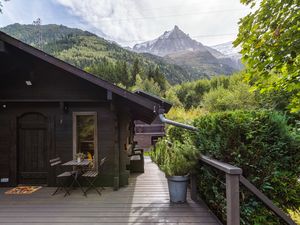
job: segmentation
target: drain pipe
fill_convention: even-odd
[[[198,129],[196,127],[189,125],[173,121],[168,119],[164,117],[164,112],[161,108],[159,111],[159,115],[158,115],[161,122],[164,123],[172,125],[183,128],[189,130],[193,131],[197,131]]]

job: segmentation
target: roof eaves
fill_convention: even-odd
[[[117,86],[106,81],[82,70],[72,65],[57,58],[46,53],[27,44],[10,36],[5,33],[0,31],[0,40],[1,40],[32,55],[41,59],[66,71],[71,73],[92,83],[96,85],[111,91],[111,92],[116,94],[127,99],[145,107],[153,111],[158,108],[158,104],[150,100],[137,95]]]

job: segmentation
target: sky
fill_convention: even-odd
[[[110,40],[115,41],[123,46],[128,46],[132,47],[135,44],[154,39],[161,35],[165,31],[172,30],[175,24],[192,38],[206,45],[211,46],[227,42],[234,40],[238,31],[238,20],[250,12],[249,8],[243,5],[237,0],[26,0],[10,0],[7,2],[3,2],[3,12],[0,16],[0,28],[13,23],[30,24],[39,17],[43,24],[62,24],[70,27],[74,27],[89,31]]]

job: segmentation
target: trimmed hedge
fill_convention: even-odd
[[[267,111],[235,111],[211,114],[199,118],[194,121],[194,125],[199,128],[199,132],[195,133],[184,131],[177,128],[171,128],[169,134],[171,140],[182,140],[187,138],[191,139],[198,150],[204,155],[210,156],[221,161],[243,168],[243,175],[260,190],[265,194],[278,206],[287,212],[288,209],[299,209],[300,205],[300,184],[298,180],[300,176],[300,136],[298,132],[287,125],[287,119],[279,113]],[[225,184],[225,175],[207,166],[198,165],[197,172],[199,193],[202,197],[224,223],[226,219]],[[241,186],[241,224],[253,225],[260,224],[284,224],[270,211],[251,193]]]

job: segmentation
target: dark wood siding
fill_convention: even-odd
[[[1,109],[0,114],[0,169],[0,178],[10,177],[11,182],[8,184],[13,185],[17,184],[14,178],[17,171],[16,165],[17,157],[12,150],[17,140],[12,140],[16,135],[10,135],[13,133],[18,133],[16,127],[11,130],[11,126],[17,119],[19,117],[25,113],[32,112],[40,113],[48,117],[50,121],[49,125],[51,129],[48,131],[49,141],[49,154],[48,158],[52,158],[56,156],[60,156],[65,161],[72,159],[73,155],[72,136],[72,112],[97,112],[98,124],[98,155],[99,159],[107,156],[107,161],[104,166],[103,174],[107,176],[106,181],[109,185],[112,185],[114,172],[114,148],[115,144],[114,135],[114,121],[115,115],[110,109],[110,105],[107,103],[69,103],[69,109],[67,113],[62,113],[58,103],[30,103],[9,103],[5,109]],[[53,172],[49,170],[50,175],[48,182],[50,185],[54,184]]]
[[[0,179],[7,178],[11,177],[10,176],[9,172],[10,170],[10,148],[13,143],[10,142],[14,142],[10,134],[10,120],[8,115],[4,115],[0,113],[1,114],[0,119],[0,156],[1,154],[0,161]],[[7,183],[0,183],[0,185],[4,185]],[[0,110],[2,111],[1,107]]]

